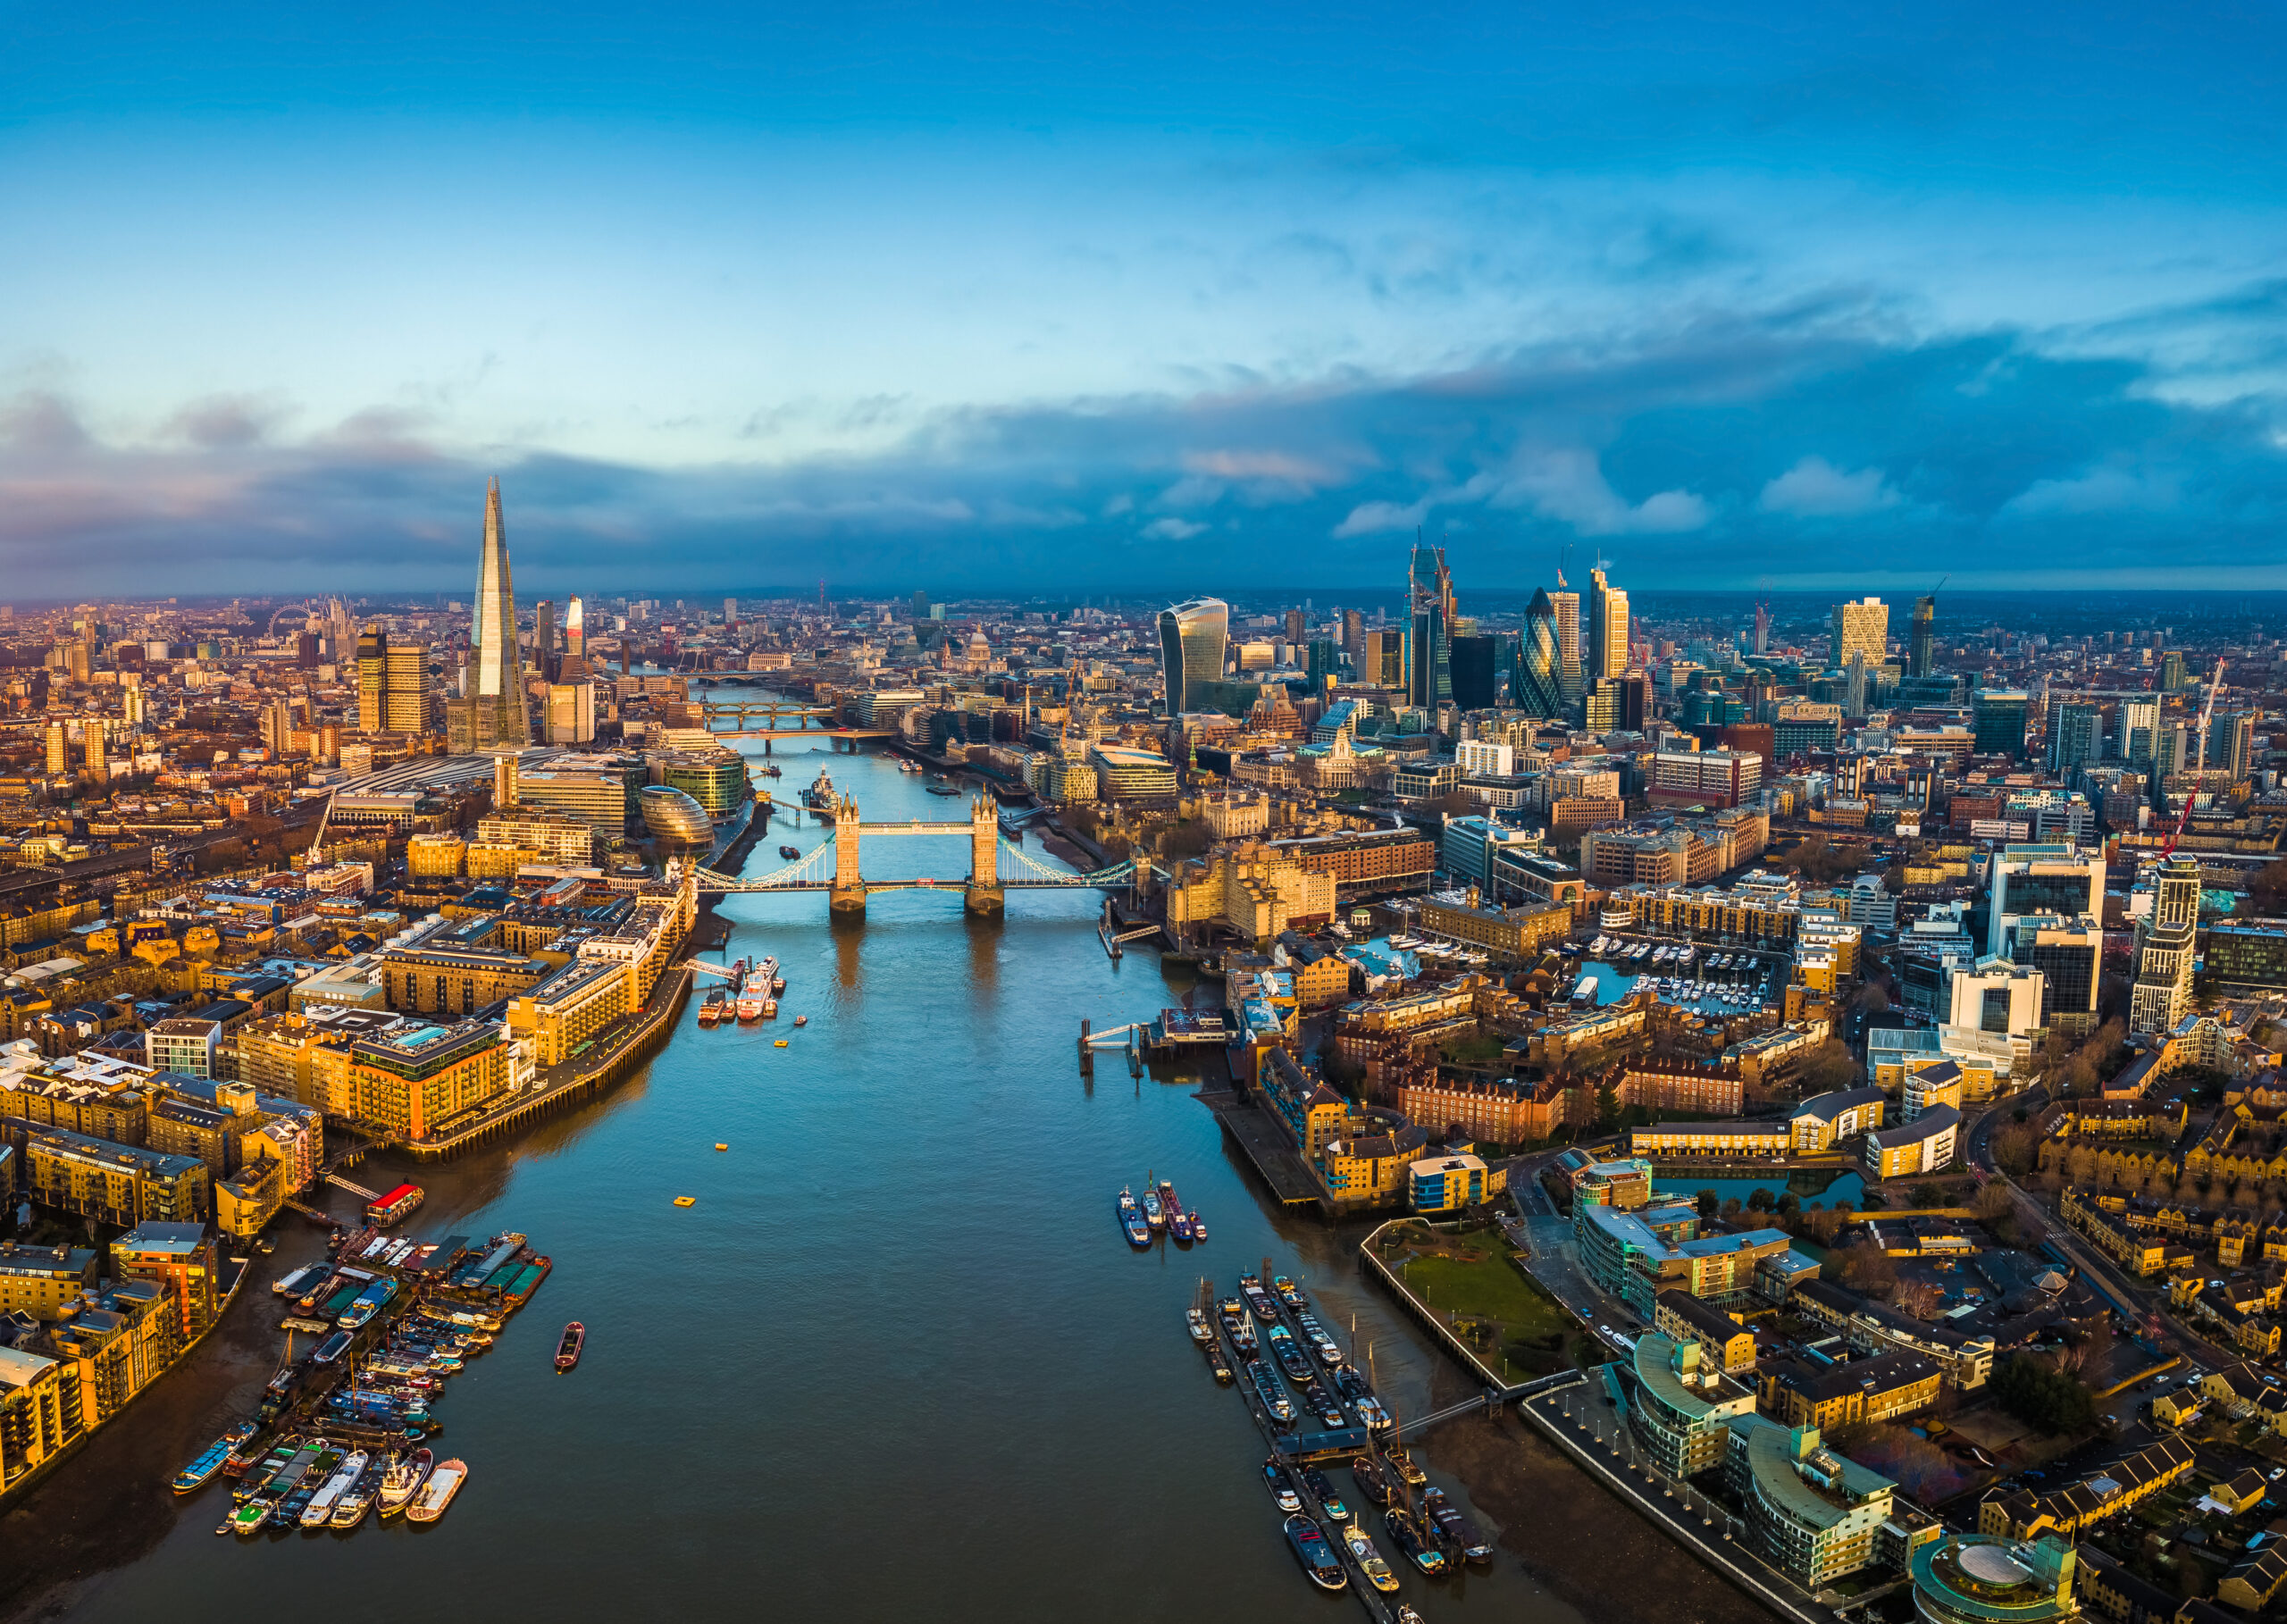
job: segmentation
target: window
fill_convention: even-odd
[[[2007,988],[1990,988],[1983,991],[1980,1026],[1985,1032],[2006,1034],[2009,1029],[2010,994]]]

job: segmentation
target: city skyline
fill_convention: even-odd
[[[1641,582],[1921,590],[1949,570],[1959,585],[2278,583],[2287,459],[2272,345],[2282,274],[2274,39],[2218,11],[2063,26],[2031,9],[1897,21],[1806,14],[1313,18],[1299,60],[1281,17],[1086,17],[1043,31],[1020,12],[976,7],[936,21],[851,19],[841,31],[691,11],[632,40],[411,10],[371,31],[316,22],[282,40],[224,21],[123,16],[101,38],[28,25],[2,74],[15,116],[0,137],[0,188],[33,252],[0,271],[0,560],[26,596],[84,595],[115,560],[155,588],[452,584],[469,486],[497,472],[514,490],[536,582],[557,567],[689,591],[732,573],[754,585],[839,578],[1177,588],[1197,556],[1241,558],[1231,588],[1275,582],[1300,548],[1331,579],[1378,580],[1385,548],[1423,525],[1469,579],[1530,590],[1568,545]],[[476,71],[463,41],[514,35]]]

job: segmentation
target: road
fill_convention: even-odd
[[[2140,1304],[2150,1301],[2149,1288],[2129,1276],[2108,1258],[2090,1248],[2070,1226],[2056,1220],[1999,1169],[1991,1154],[1991,1136],[2005,1113],[1995,1109],[1985,1112],[1972,1125],[1963,1153],[1964,1160],[1982,1180],[1999,1180],[2008,1188],[2031,1249],[2052,1242],[2083,1272],[2094,1276],[2124,1301]],[[2195,1335],[2175,1320],[2161,1320],[2156,1346],[2182,1355],[2189,1366],[2203,1374],[2239,1361],[2240,1355]],[[2049,1101],[2044,1086],[2037,1085],[2015,1100],[2031,1117]]]
[[[65,882],[84,882],[126,873],[148,873],[153,847],[138,844],[71,862],[17,871],[0,875],[0,899]],[[234,826],[228,826],[167,841],[171,854],[191,853],[242,836]],[[289,830],[310,826],[324,815],[323,801],[289,808],[278,819]]]

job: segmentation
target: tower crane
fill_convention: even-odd
[[[2160,861],[2166,862],[2174,853],[2187,827],[2190,813],[2196,797],[2198,774],[2204,773],[2207,741],[2225,666],[2225,660],[2219,657],[2197,722],[2197,741],[2194,789],[2186,794],[2185,802],[2166,845],[2160,854]]]

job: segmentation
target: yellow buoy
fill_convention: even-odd
[[[775,1041],[774,1046],[783,1048],[788,1046],[788,1041],[783,1039]]]
[[[674,1204],[679,1207],[686,1208],[694,1206],[696,1198],[688,1196],[680,1196],[674,1199]]]
[[[714,1148],[718,1151],[726,1151],[728,1148],[727,1143],[716,1143]]]

